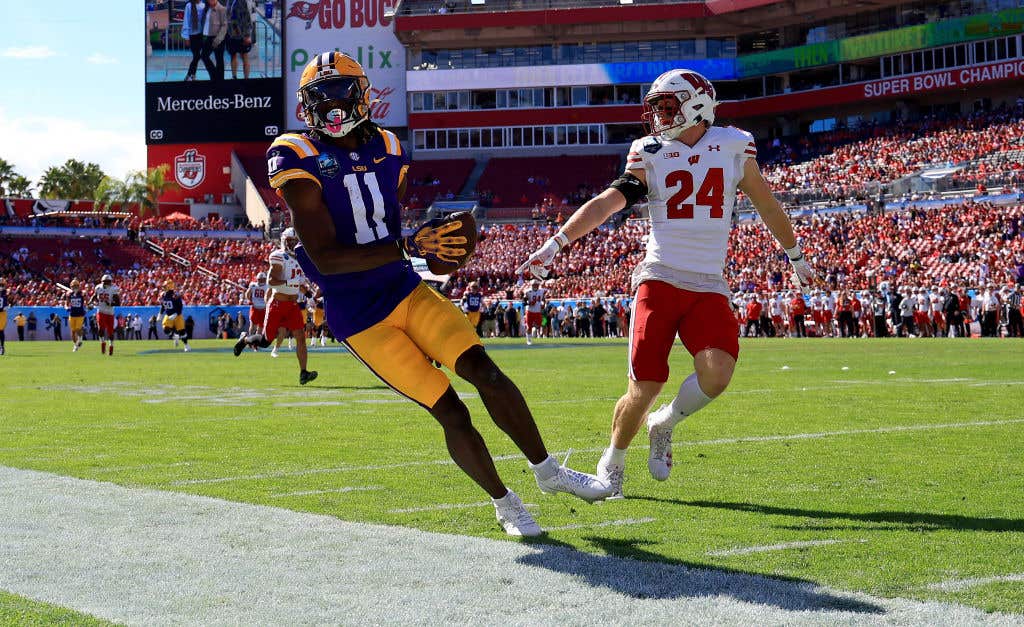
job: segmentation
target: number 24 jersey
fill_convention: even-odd
[[[646,176],[651,224],[645,260],[680,270],[705,274],[721,275],[723,271],[737,187],[744,173],[746,159],[757,157],[753,135],[733,127],[710,127],[701,139],[691,147],[678,140],[665,140],[656,136],[648,136],[634,141],[627,156],[627,170],[644,169]]]

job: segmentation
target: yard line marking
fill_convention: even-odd
[[[656,519],[651,517],[646,518],[614,520],[588,524],[583,523],[579,524],[573,524],[558,526],[545,526],[544,531],[556,531],[599,528],[617,526],[623,526],[644,524],[656,521]]]
[[[350,486],[335,489],[313,490],[282,493],[273,493],[268,496],[272,498],[281,498],[299,496],[306,496],[328,494],[343,493],[359,491],[372,491],[383,490],[384,486]]]
[[[733,571],[588,553],[554,543],[531,543],[425,532],[410,528],[347,522],[328,516],[186,494],[134,488],[0,466],[0,537],[4,538],[0,568],[0,588],[15,594],[82,611],[113,622],[131,624],[209,624],[380,623],[387,607],[386,622],[398,624],[445,623],[558,625],[619,624],[624,616],[633,624],[665,623],[665,616],[682,616],[701,624],[1012,624],[1020,616],[993,614],[951,603],[881,598],[831,589],[806,581],[792,581]]]
[[[864,543],[867,540],[824,539],[826,540],[797,541],[781,543],[770,545],[743,547],[733,549],[710,551],[705,554],[709,556],[716,557],[732,556],[784,550],[806,548],[852,542]]]
[[[850,435],[877,434],[991,426],[1000,426],[1024,423],[1024,419],[1000,420],[936,424],[908,425],[868,429],[835,431],[769,436],[751,436],[747,437],[675,442],[678,446],[698,446],[817,439]],[[170,486],[199,485],[251,480],[259,480],[356,471],[384,470],[441,465],[455,465],[451,459],[414,461],[380,465],[351,466],[279,472],[201,479],[195,479],[175,481],[164,484]],[[525,459],[522,454],[493,455],[494,462],[518,459]],[[573,448],[574,453],[588,453],[603,452],[605,447]],[[568,451],[551,451],[554,456],[562,456]],[[649,445],[639,445],[633,448],[640,450],[648,449]]]
[[[137,471],[144,470],[160,469],[191,466],[193,462],[175,462],[177,463],[155,464],[129,466],[111,467],[93,469],[93,471],[102,473],[107,472]]]
[[[439,504],[432,506],[428,506],[408,508],[390,509],[387,513],[394,514],[417,513],[419,512],[436,511],[479,508],[489,506],[493,506],[493,502],[480,502],[478,503],[448,504]],[[540,507],[532,503],[524,503],[524,507],[531,508]]]
[[[927,585],[926,588],[933,590],[944,591],[950,592],[963,590],[972,587],[1003,582],[1024,582],[1024,573],[1011,574],[985,577],[980,577],[945,581]]]

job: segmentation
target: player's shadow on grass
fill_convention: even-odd
[[[549,537],[543,537],[529,542],[539,551],[516,559],[519,563],[579,577],[592,586],[605,588],[635,599],[664,599],[714,597],[728,597],[747,603],[772,606],[791,611],[826,610],[875,614],[885,613],[885,609],[875,604],[821,590],[814,582],[801,579],[772,577],[741,571],[670,559],[641,548],[653,542],[643,540],[590,537],[585,539],[600,546],[608,555],[591,554]]]
[[[336,386],[318,385],[312,385],[310,389],[331,390],[392,390],[388,386],[384,385],[347,386],[343,385]]]
[[[1009,532],[1024,532],[1024,520],[1009,518],[987,518],[948,514],[897,511],[857,512],[840,512],[745,503],[709,501],[690,501],[641,496],[633,498],[693,507],[733,510],[753,513],[825,520],[846,520],[873,524],[862,528],[866,530],[912,530],[916,531],[955,530]],[[817,527],[788,527],[796,529],[850,529],[850,527],[826,526]]]

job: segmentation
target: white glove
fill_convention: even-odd
[[[544,279],[548,275],[554,258],[561,249],[569,243],[567,236],[559,232],[550,238],[537,250],[520,266],[516,269],[516,274],[522,274],[528,270],[535,277],[539,279]]]
[[[176,319],[178,314],[168,314],[166,317],[168,321],[172,321]]]
[[[800,289],[803,294],[809,294],[811,287],[819,283],[819,280],[813,268],[807,263],[798,245],[785,250],[789,258],[794,271],[793,280]]]

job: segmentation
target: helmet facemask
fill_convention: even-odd
[[[311,128],[332,137],[343,137],[351,133],[354,128],[369,118],[369,80],[363,76],[334,76],[312,82],[302,87],[298,93],[307,125]]]

